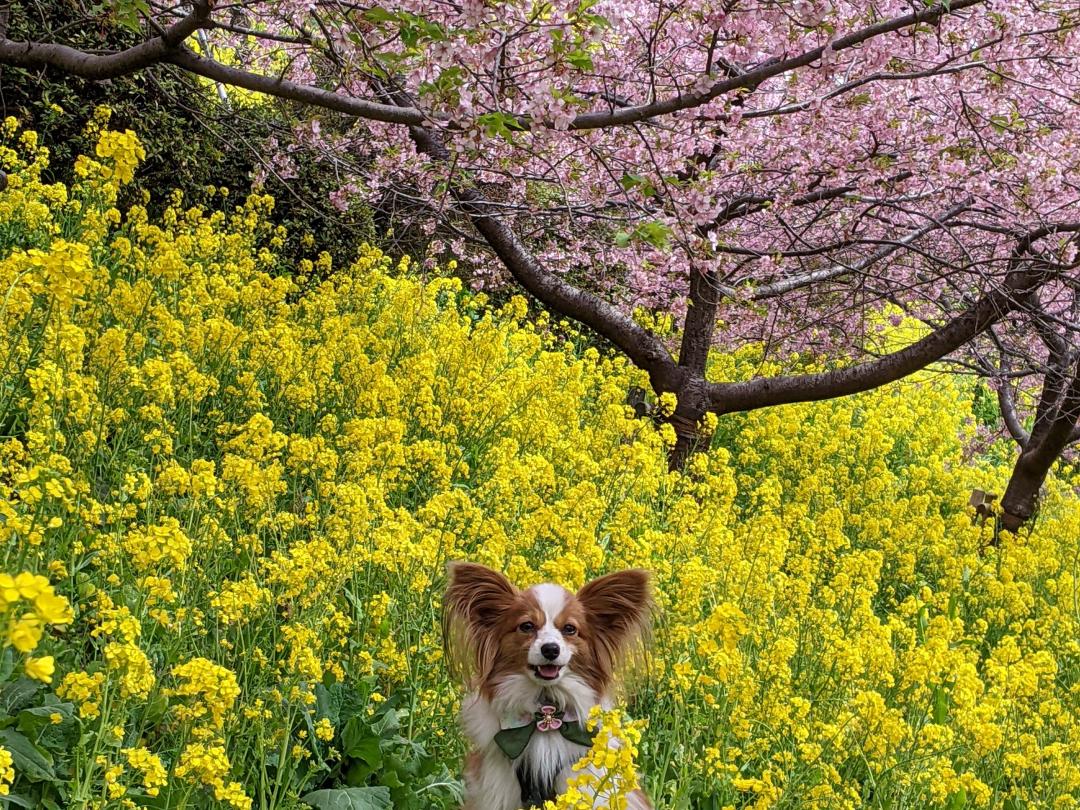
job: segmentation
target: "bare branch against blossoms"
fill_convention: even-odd
[[[1075,289],[1080,197],[1080,13],[1062,0],[999,3],[953,0],[915,8],[905,0],[876,3],[763,0],[719,5],[712,0],[578,0],[538,5],[524,0],[463,4],[408,0],[362,5],[329,0],[216,4],[201,0],[191,7],[152,2],[145,42],[120,53],[87,53],[53,42],[0,41],[0,64],[101,79],[170,64],[215,82],[295,102],[310,111],[297,133],[370,168],[344,180],[339,194],[376,204],[387,189],[408,189],[411,209],[424,212],[425,260],[455,254],[482,287],[510,280],[551,308],[593,329],[648,373],[655,392],[677,394],[675,466],[699,445],[702,416],[839,396],[880,386],[946,358],[998,380],[1003,371],[984,362],[988,350],[1047,377],[1030,432],[1025,397],[997,383],[1005,425],[1022,443],[1026,482],[1019,504],[1075,435],[1055,427],[1072,416],[1069,373],[1044,345],[1047,322],[1068,342],[1078,328],[1064,292]],[[780,364],[809,354],[827,371],[721,382],[710,367],[711,348],[752,343]],[[925,334],[904,348],[876,357],[873,337],[886,319],[905,316],[925,324]],[[633,317],[636,307],[674,315],[682,326],[678,348]],[[188,45],[196,31],[248,57],[227,65]],[[468,222],[500,261],[504,275],[463,228]]]

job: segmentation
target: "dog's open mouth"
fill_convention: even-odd
[[[562,666],[553,664],[530,666],[534,673],[540,678],[544,680],[555,680],[561,675]]]

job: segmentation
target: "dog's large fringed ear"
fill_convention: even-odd
[[[577,598],[584,608],[593,638],[607,659],[607,664],[612,667],[631,648],[647,636],[652,603],[649,572],[638,569],[630,569],[602,576],[585,585],[577,594]]]
[[[518,592],[503,574],[478,564],[453,561],[448,567],[449,581],[444,597],[443,608],[444,643],[447,661],[452,675],[469,684],[473,672],[483,678],[493,665],[498,643],[495,631],[499,622],[513,603]]]

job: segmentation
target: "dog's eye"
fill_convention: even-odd
[[[526,621],[519,625],[518,629],[522,632],[527,633],[532,633],[535,629],[535,625],[531,622]]]
[[[564,626],[563,631],[562,631],[564,635],[571,636],[575,635],[577,632],[577,628],[572,624],[568,624]]]

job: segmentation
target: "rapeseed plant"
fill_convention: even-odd
[[[972,488],[998,492],[1008,472],[993,456],[971,457],[973,389],[963,381],[927,374],[853,398],[709,419],[712,447],[677,474],[666,469],[667,432],[633,416],[625,393],[646,381],[622,359],[604,354],[517,297],[497,308],[450,276],[422,271],[366,245],[348,268],[317,252],[289,264],[270,198],[258,193],[218,211],[176,194],[153,221],[142,203],[116,207],[143,154],[135,134],[111,132],[105,110],[91,122],[100,143],[70,188],[47,183],[48,150],[9,119],[0,126],[0,164],[10,177],[0,208],[0,612],[2,619],[0,789],[41,807],[292,808],[308,792],[347,785],[405,808],[454,807],[462,744],[455,725],[459,696],[443,667],[438,608],[446,561],[467,558],[505,570],[519,585],[552,579],[573,588],[607,569],[644,566],[654,573],[658,611],[654,644],[625,707],[645,729],[610,711],[561,808],[585,807],[597,791],[617,808],[640,775],[660,808],[1076,807],[1080,798],[1080,509],[1076,471],[1064,465],[1049,483],[1037,523],[1023,535],[998,537],[964,508]],[[730,380],[779,369],[754,346],[716,357],[711,376]],[[591,764],[612,774],[598,786]]]

